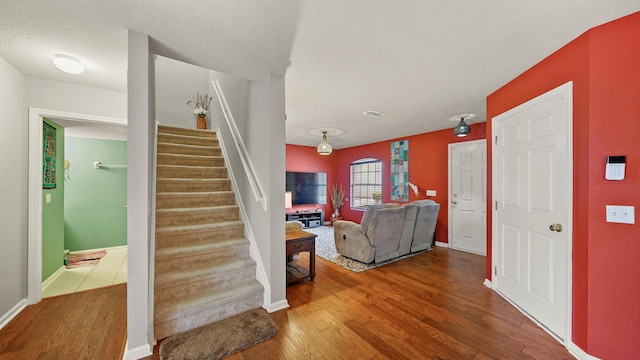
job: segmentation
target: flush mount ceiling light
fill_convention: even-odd
[[[459,115],[453,116],[448,119],[451,121],[460,121],[457,125],[453,130],[454,134],[459,137],[464,137],[468,135],[470,133],[471,129],[468,124],[466,124],[465,120],[468,120],[476,116],[473,114],[463,114]]]
[[[385,115],[385,114],[374,110],[370,110],[363,113],[363,114],[370,117],[377,118]]]
[[[327,142],[327,131],[322,131],[323,135],[322,140],[320,143],[317,147],[317,151],[319,155],[327,155],[331,154],[332,150],[332,146]]]
[[[74,74],[79,74],[84,71],[84,67],[81,63],[79,59],[67,55],[55,54],[53,61],[55,66],[62,71],[67,73]]]

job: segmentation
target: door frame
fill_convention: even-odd
[[[573,82],[570,81],[544,93],[492,118],[491,144],[492,148],[492,194],[491,198],[492,224],[492,261],[491,268],[493,272],[491,284],[491,288],[553,337],[561,343],[568,349],[572,347],[572,272],[573,212],[573,178],[574,174],[573,157]],[[496,148],[495,133],[497,122],[501,119],[560,94],[566,96],[567,116],[567,152],[569,175],[563,181],[567,181],[569,207],[568,205],[567,223],[564,229],[567,233],[567,275],[566,334],[562,340],[515,304],[497,291],[497,280],[495,276],[495,270],[497,265],[498,248],[497,233],[498,215],[495,205],[495,194],[497,194],[497,165],[498,165]]]
[[[43,118],[59,118],[67,120],[88,122],[100,124],[127,125],[127,119],[76,113],[31,107],[29,109],[28,140],[28,254],[27,267],[27,304],[35,304],[41,300],[42,280],[42,155],[42,128]]]
[[[467,144],[471,144],[484,142],[485,148],[487,143],[486,137],[485,139],[481,139],[466,141],[457,142],[448,144],[448,211],[448,217],[449,221],[448,232],[448,237],[449,241],[448,246],[449,248],[453,248],[453,226],[451,226],[453,219],[452,195],[452,183],[453,177],[452,170],[452,151],[454,147],[463,145]],[[460,251],[464,251],[475,254],[486,256],[486,250],[484,254],[480,254],[464,250],[458,250]],[[485,230],[488,225],[489,224],[485,224]],[[485,244],[487,239],[486,238],[486,232],[485,235]],[[485,165],[485,172],[486,170],[486,163]]]

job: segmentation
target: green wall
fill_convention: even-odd
[[[65,147],[64,128],[47,118],[43,120],[56,128],[56,187],[49,189],[43,189],[42,208],[42,280],[44,281],[63,265],[64,251],[64,207],[65,195],[64,172],[63,168]],[[47,204],[46,199],[47,195],[51,195],[51,202]]]
[[[67,137],[65,144],[65,156],[70,164],[65,181],[64,206],[64,247],[73,251],[127,245],[126,222],[127,212],[125,206],[127,202],[126,187],[127,169],[103,167],[95,170],[93,166],[94,161],[99,161],[103,164],[114,165],[127,165],[127,142],[123,141]]]

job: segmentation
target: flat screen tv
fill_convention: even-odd
[[[286,172],[286,191],[290,191],[292,194],[292,204],[327,204],[327,178],[326,173],[296,172]]]

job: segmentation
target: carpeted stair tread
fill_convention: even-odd
[[[174,165],[197,166],[224,166],[224,158],[220,156],[191,155],[179,154],[163,153],[159,153],[157,157],[157,165]]]
[[[179,127],[175,127],[166,125],[158,125],[158,134],[179,134],[191,136],[217,138],[216,132],[210,130],[196,129],[191,129]]]
[[[208,207],[214,206],[231,205],[235,204],[235,194],[231,191],[214,191],[210,192],[174,192],[156,193],[156,207],[161,209],[163,208]]]
[[[159,351],[160,360],[172,360],[201,359],[216,360],[221,359],[275,336],[279,330],[263,309],[253,309],[205,326],[183,333],[168,338],[160,344]]]
[[[170,192],[160,193],[156,195],[159,197],[167,198],[174,197],[192,196],[199,197],[211,195],[218,195],[233,194],[233,191],[210,191],[206,192]]]
[[[248,258],[249,242],[230,245],[224,240],[216,243],[225,243],[224,246],[204,248],[199,248],[204,245],[211,245],[210,243],[200,244],[188,244],[184,246],[184,252],[180,253],[181,257],[175,257],[157,256],[155,270],[157,274],[188,272],[208,268],[214,268],[228,261],[237,260]],[[173,249],[177,248],[174,245]]]
[[[158,133],[158,142],[179,144],[188,145],[214,146],[219,146],[217,138],[196,136],[186,135],[181,134],[163,133]]]
[[[221,229],[231,227],[242,227],[245,225],[240,221],[229,221],[225,222],[205,224],[191,225],[173,226],[163,227],[156,229],[156,235],[163,235],[177,233],[200,232]]]
[[[157,152],[162,153],[190,155],[221,156],[221,150],[219,146],[210,146],[188,145],[182,145],[178,144],[158,142],[157,147]]]
[[[203,207],[175,208],[158,209],[156,212],[156,227],[161,227],[181,225],[191,225],[239,220],[239,207],[236,205],[221,205],[223,206]]]
[[[221,206],[206,207],[192,208],[171,208],[159,209],[155,212],[160,213],[186,213],[195,212],[214,211],[218,210],[223,211],[233,211],[238,210],[238,205],[223,205]]]
[[[181,285],[191,284],[206,279],[210,279],[219,277],[223,277],[229,274],[246,270],[252,270],[254,275],[253,279],[255,279],[255,261],[247,256],[240,258],[226,261],[207,268],[203,268],[156,274],[155,285],[155,289],[161,289]],[[211,287],[208,289],[215,292],[215,288]]]
[[[248,243],[248,239],[240,238],[230,239],[223,241],[212,243],[203,244],[187,246],[170,247],[158,249],[156,251],[156,260],[161,261],[178,258],[187,257],[196,254],[209,253],[223,250],[227,247],[234,247],[243,245],[244,243]]]
[[[198,192],[225,191],[230,191],[231,187],[230,179],[226,178],[208,179],[169,178],[157,178],[157,193],[166,193],[175,192],[173,193]]]
[[[252,295],[260,293],[264,290],[262,285],[256,279],[252,279],[245,282],[223,289],[219,289],[204,296],[194,296],[193,298],[183,299],[176,301],[164,303],[161,309],[157,309],[155,318],[157,322],[161,322],[174,319],[185,316],[202,312],[212,308],[225,305],[244,298],[248,298]],[[259,302],[256,306],[260,306]]]

